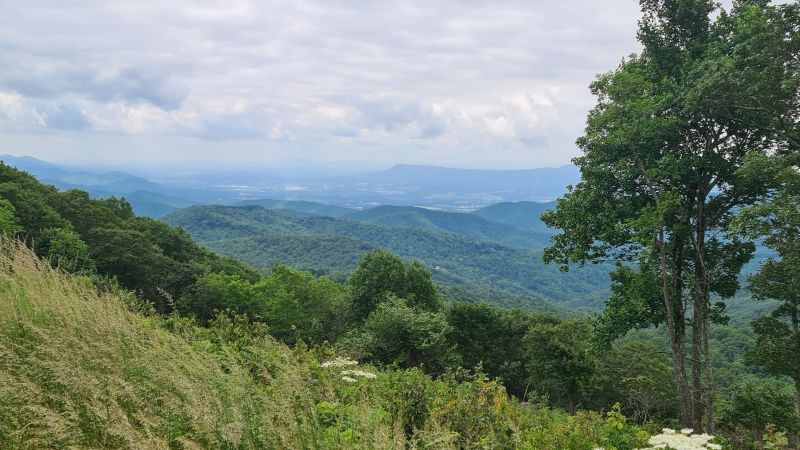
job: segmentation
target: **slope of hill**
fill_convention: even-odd
[[[218,206],[195,206],[168,215],[163,219],[170,224],[183,227],[196,239],[218,252],[248,261],[260,267],[267,267],[276,262],[308,267],[308,258],[294,261],[286,254],[280,262],[274,259],[262,260],[258,255],[275,254],[274,248],[281,235],[336,236],[359,240],[371,246],[385,248],[406,258],[416,258],[433,270],[434,278],[443,283],[470,288],[487,288],[541,296],[567,306],[598,307],[607,294],[607,268],[600,266],[590,266],[565,273],[560,272],[557,267],[542,264],[539,252],[514,248],[491,242],[477,240],[454,234],[413,228],[393,227],[355,222],[334,218],[302,215],[252,206],[240,207]],[[316,267],[337,272],[348,272],[355,267],[346,263],[353,258],[342,256],[352,253],[352,242],[323,247],[324,255],[314,255],[315,260],[336,263],[331,267]],[[273,239],[258,241],[259,236],[269,236]]]
[[[32,157],[19,157],[8,155],[1,155],[0,160],[11,166],[29,173],[45,184],[51,184],[62,190],[77,189],[89,192],[93,198],[104,198],[112,196],[124,196],[130,203],[137,215],[153,217],[159,217],[173,211],[193,205],[193,201],[166,194],[167,188],[157,183],[119,171],[99,173],[92,173],[45,162]]]
[[[270,199],[256,199],[252,200],[244,200],[235,204],[245,206],[251,205],[260,206],[266,209],[272,209],[291,210],[324,216],[335,217],[343,216],[353,212],[353,209],[320,203],[307,201],[280,200]]]
[[[538,405],[525,405],[508,397],[500,382],[451,376],[436,381],[418,369],[380,371],[345,358],[333,358],[329,350],[286,347],[269,336],[264,326],[220,317],[206,329],[185,318],[150,314],[127,292],[101,292],[86,278],[74,278],[52,269],[21,244],[0,242],[0,437],[0,449],[73,448],[157,449],[242,449],[303,448],[326,449],[357,448],[471,448],[488,445],[494,448],[526,447],[535,450],[562,448],[576,441],[585,449],[622,441],[618,427],[607,425],[600,414],[570,415]],[[623,432],[643,443],[648,435],[629,425]]]
[[[539,249],[546,245],[550,238],[549,234],[526,232],[512,226],[489,221],[479,216],[470,214],[439,211],[416,207],[392,206],[387,205],[349,213],[341,217],[345,219],[359,222],[396,227],[416,228],[456,234],[476,239],[497,242],[509,246],[533,249]]]
[[[224,342],[224,338],[179,322],[173,324],[186,335],[172,333],[161,327],[159,317],[145,317],[127,309],[137,302],[126,294],[102,294],[85,279],[67,277],[41,263],[32,253],[20,246],[9,250],[7,241],[2,243],[0,280],[0,410],[0,448],[275,448],[299,440],[301,423],[310,421],[292,402],[308,398],[307,389],[300,380],[300,368],[289,349],[265,337],[261,339],[263,356],[284,362],[261,374],[275,384],[271,394],[257,386],[246,367]],[[314,408],[310,399],[305,407]]]
[[[477,210],[472,213],[485,219],[494,222],[513,226],[519,229],[532,232],[551,234],[556,232],[552,229],[547,227],[539,218],[544,212],[555,207],[555,202],[540,202],[520,201],[518,202],[503,202],[494,204]]]

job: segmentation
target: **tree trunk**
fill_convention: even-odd
[[[795,379],[795,407],[796,417],[798,418],[798,422],[800,422],[800,379]],[[795,436],[796,440],[796,446],[798,450],[800,450],[800,431],[797,431]],[[797,423],[798,429],[800,429],[800,423]]]
[[[703,417],[705,412],[706,431],[712,433],[714,425],[713,396],[713,375],[711,367],[709,344],[710,314],[710,283],[708,271],[705,260],[706,219],[705,202],[707,195],[705,189],[701,187],[696,193],[695,201],[694,248],[695,252],[694,257],[693,316],[692,356],[693,354],[692,375],[693,421],[692,427],[697,434],[703,432]]]
[[[694,307],[692,325],[692,391],[691,395],[692,403],[692,420],[691,427],[695,433],[699,433],[703,432],[702,423],[704,407],[702,375],[702,342],[703,328],[702,311],[697,310],[702,308],[698,301],[694,301]]]
[[[795,407],[796,417],[798,421],[797,425],[796,440],[796,446],[797,450],[800,450],[800,379],[795,379]],[[799,313],[797,304],[795,304],[791,311],[791,326],[792,334],[796,342],[800,332],[798,323],[800,322]]]
[[[683,307],[680,301],[674,302],[675,298],[679,299],[682,291],[681,268],[682,260],[680,256],[676,258],[676,266],[671,281],[669,274],[665,239],[663,226],[661,226],[656,234],[656,241],[658,245],[662,286],[662,293],[666,311],[668,329],[672,354],[673,370],[681,417],[683,426],[690,426],[692,421],[691,397],[685,370],[685,356],[683,340],[685,332]]]

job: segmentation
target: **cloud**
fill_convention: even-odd
[[[622,56],[638,49],[634,34],[639,8],[631,0],[547,0],[366,2],[354,0],[231,0],[111,2],[80,0],[68,3],[35,0],[7,4],[0,24],[0,130],[28,133],[32,142],[52,139],[55,128],[102,134],[110,142],[142,136],[174,155],[192,156],[192,146],[176,147],[169,137],[181,136],[215,144],[221,157],[238,157],[226,141],[253,141],[246,147],[266,153],[286,151],[306,159],[328,157],[334,147],[342,159],[362,158],[393,163],[402,147],[402,156],[442,164],[524,164],[530,166],[566,162],[575,154],[574,141],[593,102],[587,87],[597,73],[612,69]]]
[[[100,72],[93,72],[83,69],[77,70],[72,67],[61,67],[57,69],[39,70],[34,66],[25,70],[16,69],[15,73],[6,72],[5,76],[0,76],[0,87],[13,91],[28,97],[41,98],[56,98],[66,95],[77,95],[101,103],[119,101],[134,104],[140,102],[148,102],[162,109],[171,110],[179,108],[189,93],[186,86],[159,73],[138,68],[125,68],[108,73]]]

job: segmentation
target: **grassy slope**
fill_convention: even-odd
[[[128,293],[99,293],[87,279],[69,277],[53,270],[19,245],[0,241],[0,449],[77,448],[182,449],[363,448],[524,448],[535,450],[558,448],[590,449],[600,446],[626,448],[647,438],[639,428],[626,426],[624,433],[593,412],[573,416],[534,405],[523,406],[507,398],[501,385],[479,377],[472,382],[435,381],[415,370],[379,372],[375,380],[363,379],[351,385],[334,369],[321,368],[316,351],[286,348],[256,328],[227,321],[207,330],[177,317],[146,316],[131,310],[136,304]],[[621,438],[632,445],[621,446]]]
[[[126,308],[124,297],[99,293],[85,280],[68,278],[46,267],[24,249],[17,249],[0,257],[4,268],[0,276],[0,448],[84,447],[88,448],[296,448],[309,438],[314,404],[309,402],[307,379],[314,365],[303,364],[291,350],[266,337],[259,347],[261,367],[245,367],[234,352],[193,326],[184,327],[185,334],[166,331],[159,317],[145,317]],[[394,440],[391,424],[374,428],[375,437],[390,443]],[[256,385],[251,375],[253,369],[268,370],[269,385]]]

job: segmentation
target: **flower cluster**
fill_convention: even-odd
[[[377,375],[373,373],[356,369],[351,369],[349,370],[342,370],[338,373],[341,375],[341,380],[350,383],[356,383],[358,378],[372,379],[377,378]],[[322,363],[320,367],[327,368],[342,368],[355,366],[359,365],[357,361],[347,358],[337,357],[337,358]]]
[[[361,377],[371,379],[377,378],[377,375],[373,373],[360,370],[347,370],[340,372],[341,375],[350,376]]]
[[[679,431],[664,428],[661,434],[655,435],[649,439],[650,449],[697,450],[722,450],[722,445],[711,443],[713,436],[706,434],[692,434],[693,429],[683,429]]]
[[[343,367],[354,366],[358,364],[358,362],[348,358],[337,357],[335,359],[321,363],[321,367],[326,368],[339,368]]]

